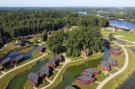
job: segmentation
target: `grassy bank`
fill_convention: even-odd
[[[116,89],[119,85],[123,83],[123,81],[124,81],[132,74],[135,69],[135,59],[134,61],[135,56],[134,53],[133,53],[127,48],[126,48],[128,52],[129,56],[129,64],[127,68],[123,73],[118,76],[114,78],[106,84],[103,88],[103,89]],[[111,88],[110,87],[111,85]]]
[[[0,79],[0,84],[1,82],[0,87],[0,89],[6,89],[6,87],[7,87],[9,83],[12,79],[13,78],[20,73],[27,70],[31,69],[36,63],[37,62],[32,63],[34,62],[31,63],[28,65],[16,70],[9,73],[5,76]],[[41,59],[46,59],[46,57],[45,57]]]

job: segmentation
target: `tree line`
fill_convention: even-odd
[[[1,11],[0,18],[0,47],[9,40],[10,40],[19,36],[23,36],[27,35],[40,33],[44,31],[45,29],[48,33],[48,31],[55,31],[59,29],[64,27],[65,26],[74,26],[72,25],[79,26],[97,26],[104,27],[108,26],[108,21],[105,19],[100,17],[89,15],[91,16],[82,16],[77,13],[69,11],[53,11],[30,10],[31,11],[27,10],[16,10],[12,11]]]
[[[48,47],[55,53],[60,53],[66,51],[67,55],[68,56],[72,56],[77,57],[75,56],[80,56],[81,52],[84,48],[87,49],[89,49],[89,53],[95,53],[101,51],[102,51],[103,48],[102,43],[102,36],[100,31],[101,31],[100,27],[94,26],[81,26],[77,28],[76,28],[71,31],[67,32],[64,32],[62,29],[52,33],[50,37],[47,40]]]

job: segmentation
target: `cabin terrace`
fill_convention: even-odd
[[[76,78],[75,82],[80,85],[81,84],[90,84],[94,82],[95,80],[96,79],[86,76],[80,76]]]
[[[36,87],[38,85],[39,81],[39,75],[36,73],[30,73],[28,76],[28,80],[31,85],[31,86]]]

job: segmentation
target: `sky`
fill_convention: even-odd
[[[0,7],[135,7],[135,0],[0,0]]]

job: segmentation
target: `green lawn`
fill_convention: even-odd
[[[134,53],[132,53],[127,47],[127,49],[129,56],[129,63],[128,67],[123,73],[118,76],[114,78],[106,84],[103,88],[103,89],[116,89],[119,85],[123,83],[123,81],[127,79],[133,72],[135,69],[135,59],[134,61],[135,56]],[[111,85],[111,88],[110,87]]]
[[[118,35],[122,35],[124,39],[126,39],[130,41],[135,41],[135,33],[133,32],[128,32],[121,30],[119,30],[114,33],[114,34]]]

